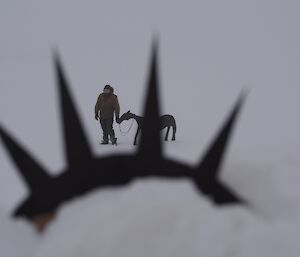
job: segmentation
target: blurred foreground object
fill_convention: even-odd
[[[51,177],[45,169],[7,133],[4,129],[0,127],[0,133],[4,144],[31,192],[14,212],[14,216],[24,216],[34,223],[39,230],[43,230],[48,222],[52,220],[58,207],[65,202],[75,197],[89,192],[95,188],[117,186],[124,186],[134,179],[149,177],[160,177],[174,179],[187,178],[193,181],[201,193],[206,195],[217,204],[243,204],[243,200],[227,186],[218,180],[220,167],[236,120],[246,95],[242,93],[225,122],[207,150],[197,167],[190,167],[179,162],[166,159],[163,155],[163,149],[160,136],[160,123],[159,84],[157,58],[157,44],[154,42],[147,84],[147,91],[145,100],[143,125],[141,139],[137,153],[132,155],[115,155],[103,158],[94,157],[89,146],[81,123],[71,96],[69,92],[69,86],[62,67],[58,54],[55,54],[55,65],[60,96],[61,115],[65,142],[65,153],[67,160],[68,167],[56,177]]]

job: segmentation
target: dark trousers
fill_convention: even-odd
[[[110,140],[113,142],[115,139],[115,133],[113,129],[113,117],[111,118],[104,118],[106,119],[100,118],[101,129],[102,127],[103,133],[103,141],[108,142],[109,138],[107,137],[110,136]]]

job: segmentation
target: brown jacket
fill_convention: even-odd
[[[105,118],[103,119],[109,118],[113,118],[114,116],[114,111],[118,119],[120,112],[120,108],[117,96],[113,94],[105,94],[101,93],[98,98],[95,107],[95,115],[99,114],[100,111],[100,118]]]

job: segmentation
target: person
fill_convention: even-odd
[[[100,124],[103,131],[103,139],[101,143],[102,144],[108,144],[109,142],[109,136],[112,143],[112,144],[116,145],[117,141],[113,127],[114,113],[116,117],[116,122],[119,123],[119,120],[120,108],[117,96],[114,93],[114,89],[110,85],[106,85],[103,90],[103,93],[100,94],[97,100],[95,107],[95,118],[96,120],[100,119]]]

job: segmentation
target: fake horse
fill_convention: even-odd
[[[172,132],[173,132],[172,136],[172,140],[173,142],[176,138],[176,123],[175,118],[171,115],[163,115],[159,118],[160,124],[160,130],[167,128],[167,129],[164,140],[167,141],[168,141],[169,131],[170,133],[170,129],[172,126]],[[134,145],[137,145],[138,135],[140,134],[142,127],[143,121],[143,117],[139,116],[128,111],[129,112],[124,113],[120,118],[119,121],[120,125],[124,120],[128,120],[133,119],[137,122],[138,127],[135,136],[134,141]]]

